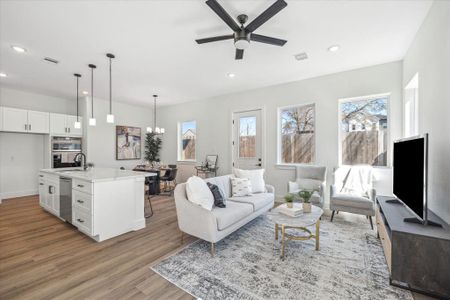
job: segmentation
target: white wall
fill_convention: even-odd
[[[417,72],[419,76],[419,133],[429,133],[429,208],[450,224],[450,104],[450,2],[444,1],[435,1],[415,38],[404,59],[403,68],[403,86],[406,86]]]
[[[106,116],[109,112],[109,102],[104,100],[95,98],[94,105],[94,115],[98,124],[95,126],[88,126],[87,123],[91,113],[90,107],[91,103],[89,99],[82,100],[86,106],[84,114],[86,113],[85,122],[85,127],[87,131],[85,135],[85,140],[87,147],[87,160],[94,163],[97,167],[123,167],[130,169],[139,164],[141,164],[144,156],[144,144],[146,129],[147,126],[152,126],[153,114],[150,108],[113,102],[113,113],[115,117],[115,124],[106,123]],[[115,131],[116,125],[123,125],[127,126],[140,127],[142,135],[141,154],[142,160],[116,160],[116,154],[115,150],[116,142],[116,138]]]
[[[199,162],[203,160],[207,154],[219,154],[219,160],[220,174],[231,173],[231,113],[235,111],[263,107],[265,111],[266,153],[263,159],[266,170],[266,181],[275,186],[277,195],[280,196],[287,192],[287,181],[294,178],[296,172],[292,169],[282,169],[276,166],[277,148],[277,108],[294,104],[309,103],[314,102],[316,106],[316,164],[328,166],[329,171],[328,182],[332,180],[331,171],[338,163],[338,99],[385,93],[391,93],[389,110],[390,116],[391,140],[401,136],[402,62],[395,62],[356,70],[355,70],[239,93],[188,103],[161,108],[158,116],[159,124],[167,130],[163,138],[162,160],[166,163],[176,162],[177,156],[177,121],[197,120],[197,155]],[[378,190],[380,194],[391,194],[391,175],[389,169],[379,169],[377,176],[380,180],[378,184]],[[185,166],[181,165],[182,177],[192,173],[192,165]],[[231,80],[239,80],[237,77]]]

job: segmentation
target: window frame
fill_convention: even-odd
[[[317,160],[317,129],[316,122],[317,124],[316,102],[307,102],[305,103],[299,103],[285,106],[277,107],[277,163],[276,165],[280,167],[293,167],[301,165],[314,165]],[[281,112],[284,110],[297,107],[309,106],[313,104],[314,110],[314,142],[313,140],[314,148],[314,158],[311,162],[307,163],[288,163],[282,162],[282,135],[281,131],[282,127],[282,121]]]
[[[387,132],[387,145],[386,149],[387,153],[386,162],[386,166],[371,166],[374,168],[384,169],[388,169],[392,167],[391,150],[391,115],[390,117],[391,109],[391,93],[382,93],[370,95],[353,97],[349,98],[344,98],[338,99],[337,112],[337,116],[338,146],[338,166],[348,166],[350,167],[354,165],[348,165],[342,164],[342,143],[341,139],[342,135],[341,128],[341,109],[340,107],[342,103],[351,102],[357,101],[372,100],[379,98],[387,98],[387,105],[386,109],[387,115],[387,125],[388,123]]]
[[[197,121],[193,119],[193,120],[178,121],[177,126],[177,161],[180,162],[190,162],[194,163],[197,162],[197,139],[198,135],[197,126]],[[193,159],[182,159],[182,124],[189,122],[195,122],[195,142],[196,140],[195,149],[195,158]]]

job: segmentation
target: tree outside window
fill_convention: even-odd
[[[315,156],[315,104],[310,104],[308,105],[301,105],[280,109],[281,131],[281,153],[280,157],[281,163],[310,163],[314,162]]]

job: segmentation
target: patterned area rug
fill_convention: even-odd
[[[336,218],[332,224],[327,217],[321,221],[320,244],[320,251],[315,251],[314,240],[304,241],[289,241],[286,248],[286,255],[284,261],[280,257],[281,242],[274,240],[274,224],[265,216],[261,216],[217,244],[215,257],[211,257],[208,242],[198,241],[156,265],[151,269],[197,298],[206,299],[413,299],[410,292],[389,285],[388,271],[381,244],[365,218],[349,221]]]

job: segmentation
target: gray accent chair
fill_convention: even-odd
[[[334,217],[335,211],[337,215],[340,211],[357,214],[365,215],[369,221],[372,229],[373,227],[372,216],[375,216],[375,208],[376,190],[372,186],[372,180],[369,188],[365,192],[366,196],[359,196],[343,193],[342,191],[346,178],[350,171],[351,166],[342,166],[334,170],[334,184],[330,186],[330,209],[332,210],[331,221],[332,222]]]
[[[300,190],[305,189],[311,190],[317,188],[318,192],[313,194],[311,198],[311,203],[322,208],[324,203],[324,193],[326,186],[326,176],[327,170],[325,166],[305,165],[301,165],[296,167],[296,181],[289,181],[288,186],[288,192],[293,194],[297,194]]]

